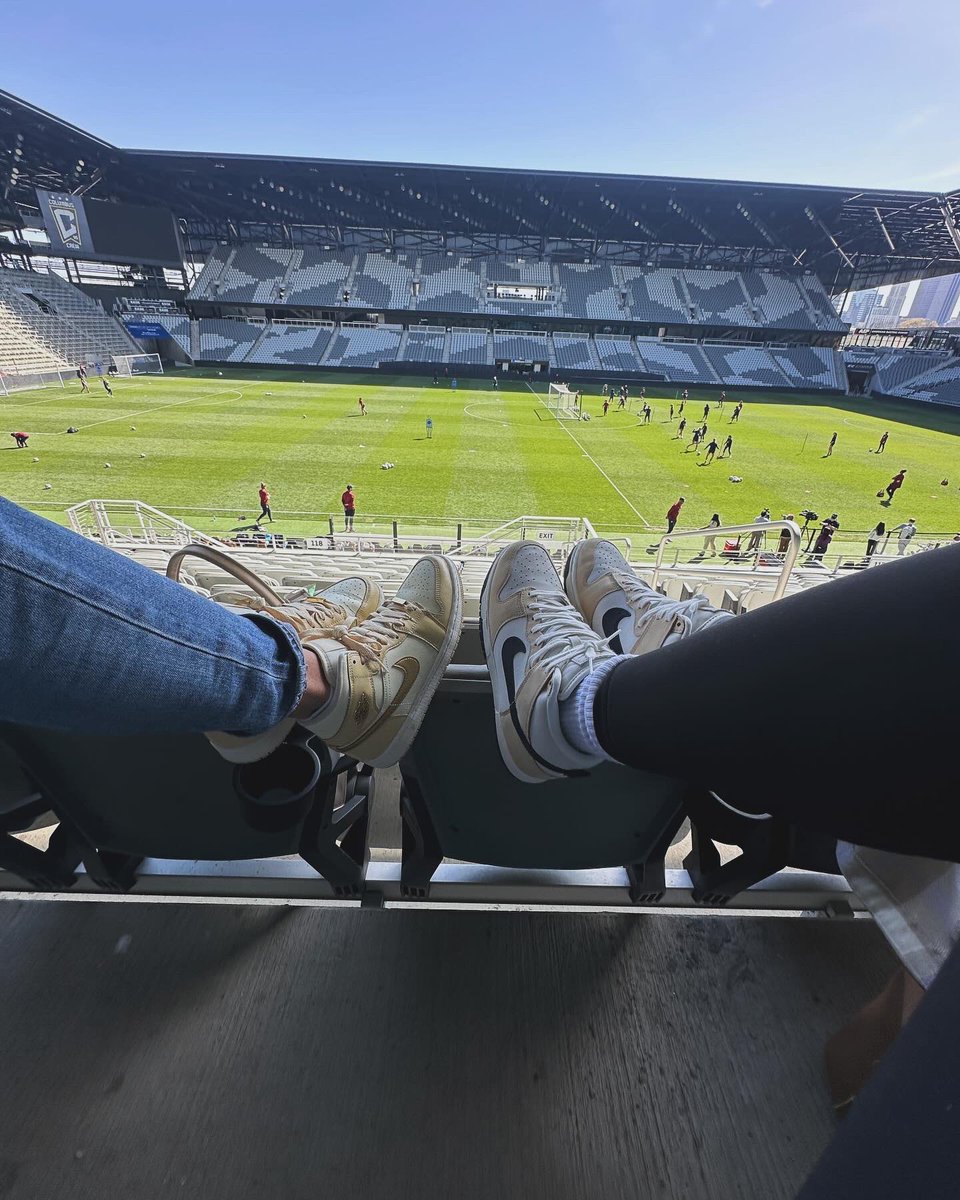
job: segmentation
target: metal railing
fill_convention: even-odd
[[[773,599],[778,600],[783,596],[800,551],[801,532],[798,525],[790,520],[777,522],[754,522],[738,525],[711,527],[689,530],[676,530],[661,537],[658,545],[651,585],[656,588],[662,570],[664,553],[667,547],[677,540],[692,538],[708,539],[730,535],[755,534],[765,534],[777,531],[789,537],[789,545],[782,556],[777,551],[777,558],[783,558],[779,565],[779,577],[773,591]],[[755,555],[755,568],[759,567],[761,556],[771,557],[771,552],[764,550],[764,538],[759,538],[754,549],[747,549],[746,556]]]

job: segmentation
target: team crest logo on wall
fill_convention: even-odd
[[[76,206],[72,201],[59,199],[50,201],[50,210],[62,243],[66,246],[79,249],[82,245],[81,231]]]

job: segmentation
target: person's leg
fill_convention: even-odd
[[[299,642],[292,630],[265,617],[244,618],[114,552],[0,499],[0,653],[4,666],[0,700],[0,720],[51,728],[118,733],[266,729],[294,711],[306,686],[306,668]]]
[[[624,659],[599,687],[593,714],[597,740],[611,758],[635,767],[688,779],[709,788],[738,809],[784,815],[796,823],[860,844],[906,853],[960,861],[960,803],[956,797],[955,714],[943,684],[960,676],[960,638],[951,635],[950,616],[960,601],[960,546],[910,557],[911,561],[815,587],[640,657]],[[861,762],[850,748],[877,738],[877,699],[892,683],[909,702],[909,727],[923,736],[923,755],[877,754]],[[817,770],[799,770],[800,759],[783,761],[784,738],[817,729],[819,757]],[[934,621],[939,633],[889,638],[889,629],[903,629],[920,619]],[[679,739],[673,717],[680,711],[687,726],[709,728],[710,738]],[[743,737],[745,726],[750,728],[753,749],[748,761],[722,752]],[[882,639],[887,650],[879,658],[871,650]]]

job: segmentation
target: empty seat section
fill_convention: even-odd
[[[564,263],[556,266],[564,296],[563,311],[566,316],[583,317],[599,320],[624,320],[627,315],[620,299],[620,290],[614,279],[612,268],[606,264],[574,264]]]
[[[396,254],[368,253],[363,257],[355,275],[351,291],[351,304],[368,306],[372,310],[409,309],[412,305],[412,282],[415,274],[416,256],[403,253]]]
[[[553,338],[553,344],[556,364],[558,368],[594,370],[599,369],[599,362],[594,358],[590,336],[584,335],[554,333]]]
[[[328,253],[306,248],[294,252],[293,266],[285,285],[285,303],[291,305],[325,307],[340,306],[343,302],[343,293],[354,263],[354,256]]]
[[[813,275],[806,275],[800,278],[800,282],[811,306],[819,316],[818,326],[822,329],[832,331],[844,331],[849,327],[840,317],[831,299],[827,294],[819,278]]]
[[[539,286],[550,286],[553,282],[550,262],[539,260],[511,260],[504,257],[495,257],[488,260],[486,273],[488,282],[518,283]]]
[[[377,366],[382,361],[396,361],[402,331],[402,327],[389,325],[372,326],[342,326],[337,331],[325,364],[337,366]]]
[[[678,272],[667,270],[649,270],[626,266],[621,268],[634,320],[660,324],[687,324],[690,320],[688,304],[684,295]]]
[[[186,314],[163,312],[150,314],[149,320],[153,323],[163,326],[180,347],[187,355],[191,354],[190,337],[191,339],[190,319]]]
[[[790,386],[766,348],[754,346],[730,347],[704,343],[701,348],[723,383],[732,386],[763,386],[779,388]]]
[[[438,364],[443,362],[446,334],[446,330],[424,330],[412,329],[408,332],[403,354],[404,361]]]
[[[897,394],[903,386],[932,370],[949,362],[949,353],[937,351],[931,352],[908,350],[881,351],[876,358],[875,373],[872,390],[885,394]],[[848,349],[845,353],[845,358],[849,361],[851,353]]]
[[[728,271],[687,270],[683,270],[683,278],[692,303],[699,309],[704,323],[720,325],[756,326],[756,322],[749,307],[737,273]]]
[[[627,336],[599,335],[595,338],[595,347],[602,369],[611,371],[635,373],[643,371],[643,365],[636,353],[631,339]]]
[[[960,405],[960,362],[953,358],[949,364],[940,366],[902,386],[897,394],[921,400],[953,405]]]
[[[416,305],[419,312],[480,312],[482,279],[478,261],[467,257],[432,255],[422,258],[418,298]]]
[[[816,327],[809,311],[804,294],[799,283],[792,278],[763,271],[747,271],[742,273],[743,282],[756,308],[762,316],[762,324],[775,328],[807,331]]]
[[[247,361],[254,363],[289,363],[317,366],[334,333],[334,326],[299,326],[273,322],[257,348],[248,356]]]
[[[771,348],[771,356],[797,388],[809,387],[833,389],[846,391],[846,379],[841,357],[838,352],[820,347],[797,346],[784,348],[778,347]]]
[[[487,354],[488,348],[488,335],[486,331],[465,330],[451,329],[450,342],[449,364],[486,364],[488,360]]]
[[[494,361],[505,360],[527,362],[550,362],[550,348],[547,334],[539,335],[496,331],[494,335]]]
[[[237,249],[232,259],[221,274],[210,286],[208,298],[236,303],[276,303],[280,282],[291,260],[293,250],[268,247],[245,246]]]
[[[715,382],[699,346],[638,340],[637,347],[646,369],[651,373],[660,374],[668,381],[685,382]]]
[[[187,298],[192,300],[209,299],[211,295],[211,286],[220,276],[232,252],[229,246],[217,246],[209,254],[200,273],[189,292]]]
[[[200,350],[200,358],[205,361],[242,362],[254,344],[263,332],[263,327],[239,320],[223,318],[207,318],[199,320]]]

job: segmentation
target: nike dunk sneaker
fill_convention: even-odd
[[[327,745],[372,766],[381,767],[396,764],[414,740],[431,699],[456,648],[460,636],[463,606],[461,578],[455,562],[442,556],[431,555],[418,560],[393,598],[382,603],[373,614],[346,630],[306,639],[304,648],[317,654],[332,692],[329,700],[314,714],[300,720],[300,724],[321,738]]]
[[[642,654],[731,618],[734,614],[714,608],[702,595],[681,601],[669,599],[641,581],[615,545],[603,539],[591,539],[578,542],[566,563],[564,578],[566,594],[594,631],[608,640],[612,650],[629,655]]]
[[[568,599],[548,553],[537,543],[519,542],[502,549],[492,564],[481,593],[480,618],[481,637],[493,689],[497,738],[505,765],[516,778],[533,784],[584,773],[601,762],[573,747],[561,732],[559,706],[601,662],[616,657],[603,640],[587,624]]]
[[[341,580],[313,596],[280,605],[272,605],[257,597],[242,593],[223,592],[218,595],[216,602],[239,613],[260,613],[294,628],[302,644],[309,638],[333,633],[365,620],[376,611],[382,600],[382,594],[377,583],[361,577],[350,577]],[[296,722],[293,718],[287,718],[262,733],[250,735],[236,735],[223,732],[211,732],[206,735],[221,756],[234,763],[250,763],[264,758],[282,743]]]

